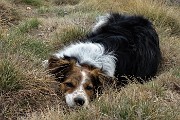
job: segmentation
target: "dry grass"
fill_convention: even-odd
[[[25,4],[35,6],[39,6],[43,5],[43,0],[12,0],[14,3],[19,4]]]
[[[106,120],[109,119],[151,119],[176,120],[180,118],[180,49],[180,8],[177,1],[165,0],[111,0],[79,0],[75,1],[56,0],[50,1],[34,0],[29,2],[29,0],[24,0],[12,1],[4,0],[0,2],[0,12],[5,10],[10,11],[13,9],[19,16],[21,13],[21,19],[14,18],[16,21],[20,21],[18,25],[8,25],[4,28],[1,23],[0,38],[0,119],[18,119],[43,120],[51,119],[55,120],[60,119],[77,120],[88,120],[93,119],[97,120],[102,119]],[[61,94],[58,88],[58,83],[54,81],[52,77],[46,74],[41,65],[42,60],[47,59],[49,55],[57,50],[64,45],[76,40],[83,38],[93,24],[96,16],[112,11],[116,12],[132,14],[138,14],[143,15],[152,21],[160,37],[160,45],[163,57],[162,65],[159,70],[157,77],[150,82],[143,84],[131,84],[120,90],[117,89],[107,88],[104,93],[91,103],[90,108],[69,109],[65,104]],[[8,11],[7,17],[11,18],[12,13]],[[32,5],[30,10],[26,10],[27,5]],[[13,7],[15,3],[18,7]]]
[[[19,20],[21,19],[20,15],[7,1],[3,0],[0,2],[0,33],[1,31],[2,33],[5,31],[1,30],[2,29],[7,29],[7,28],[12,26],[18,24]]]
[[[77,3],[81,0],[54,0],[54,3],[58,5],[65,5],[63,4],[67,5],[68,4],[72,5],[79,4]]]

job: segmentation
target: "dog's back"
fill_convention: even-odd
[[[108,15],[99,17],[99,20],[93,28],[91,33],[88,36],[87,41],[90,41],[94,43],[98,43],[102,44],[105,48],[106,51],[109,52],[113,51],[113,53],[117,59],[116,60],[115,76],[119,79],[120,84],[122,84],[127,83],[127,79],[125,79],[121,76],[125,76],[139,78],[140,76],[139,82],[142,82],[142,80],[146,80],[154,76],[155,76],[158,67],[161,59],[161,54],[159,46],[159,39],[157,34],[150,21],[146,19],[141,16],[131,16],[116,14],[109,14]],[[124,79],[125,81],[123,82]]]

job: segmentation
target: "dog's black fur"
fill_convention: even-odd
[[[89,33],[86,40],[84,41],[90,41],[94,43],[98,43],[102,44],[106,48],[107,52],[112,51],[114,51],[115,55],[116,59],[117,57],[116,66],[115,77],[119,78],[118,79],[118,84],[122,85],[127,84],[127,80],[124,76],[128,76],[128,78],[133,77],[137,78],[138,81],[141,82],[149,80],[149,78],[154,77],[156,73],[161,60],[161,54],[159,46],[159,39],[157,34],[151,22],[145,18],[141,16],[133,16],[123,15],[116,13],[112,13],[108,19],[107,23],[103,25],[94,32]]]

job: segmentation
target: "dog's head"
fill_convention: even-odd
[[[50,73],[54,75],[56,80],[60,82],[60,88],[63,93],[64,93],[66,102],[70,107],[79,106],[87,106],[92,99],[96,97],[97,92],[100,92],[103,86],[106,84],[112,83],[113,80],[114,82],[113,78],[106,75],[102,72],[102,70],[86,64],[78,65],[76,64],[76,60],[74,59],[59,58],[52,56],[48,61],[48,66],[47,66]]]

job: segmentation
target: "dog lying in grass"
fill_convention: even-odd
[[[112,13],[104,16],[100,16],[97,22],[85,39],[79,41],[71,44],[67,46],[60,50],[49,58],[50,59],[44,61],[44,64],[51,74],[53,74],[60,83],[60,89],[64,92],[67,105],[71,107],[77,106],[86,106],[89,104],[90,100],[94,99],[96,92],[101,90],[102,86],[105,84],[110,84],[115,82],[118,85],[122,86],[128,83],[132,78],[136,78],[138,82],[142,83],[146,81],[155,76],[161,59],[161,54],[159,46],[159,39],[157,34],[150,21],[145,18],[141,16],[134,16],[124,15],[116,13]]]

